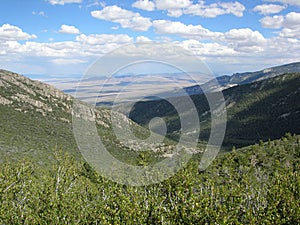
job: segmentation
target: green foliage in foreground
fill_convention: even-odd
[[[219,156],[206,172],[199,174],[197,168],[199,162],[195,159],[173,177],[161,183],[144,187],[133,187],[120,185],[103,178],[96,173],[85,163],[78,163],[70,157],[59,152],[55,152],[57,162],[51,170],[46,171],[41,169],[26,159],[17,163],[2,164],[0,170],[0,224],[7,224],[300,224],[300,137],[288,135],[280,140],[260,144]]]

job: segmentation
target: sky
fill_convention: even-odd
[[[223,75],[238,72],[253,71],[292,62],[300,61],[300,0],[248,0],[242,1],[220,0],[216,1],[208,0],[131,0],[125,1],[103,0],[2,0],[0,10],[0,68],[31,76],[38,75],[40,80],[44,77],[74,77],[85,73],[88,67],[96,60],[122,46],[135,43],[171,43],[189,51],[207,64],[215,75]]]

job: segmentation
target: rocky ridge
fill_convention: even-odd
[[[29,157],[48,158],[51,150],[57,146],[78,155],[77,145],[73,135],[72,126],[72,116],[78,118],[96,123],[99,136],[103,142],[110,146],[117,154],[123,150],[136,152],[143,151],[150,151],[163,157],[172,157],[176,148],[176,143],[167,140],[162,143],[144,143],[143,141],[129,140],[121,141],[117,140],[112,127],[111,111],[108,109],[96,108],[82,102],[79,103],[80,110],[74,110],[74,98],[51,86],[38,81],[34,81],[16,73],[11,72],[4,70],[0,70],[0,108],[2,124],[0,124],[0,132],[1,136],[0,141],[0,153],[3,157],[27,154]],[[135,123],[122,114],[118,113],[113,114],[115,125],[120,126],[125,123],[129,124],[134,134],[135,134],[143,139],[149,135],[149,131]],[[200,150],[185,148],[189,153],[194,153]],[[156,139],[161,139],[158,134]]]

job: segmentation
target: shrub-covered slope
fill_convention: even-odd
[[[55,153],[57,162],[50,171],[36,172],[36,165],[24,160],[16,164],[10,163],[0,166],[0,222],[4,224],[300,224],[300,137],[288,135],[282,139],[247,147],[247,148],[220,155],[206,171],[199,174],[197,170],[198,160],[191,161],[188,166],[180,171],[173,177],[161,183],[144,187],[134,187],[117,184],[106,179],[93,172],[85,163],[81,164],[58,152]]]

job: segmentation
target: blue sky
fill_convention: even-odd
[[[180,0],[142,0],[122,1],[106,0],[102,1],[91,0],[7,0],[1,1],[0,14],[0,68],[6,69],[25,74],[38,74],[42,76],[65,77],[83,74],[91,63],[100,57],[123,45],[139,42],[171,42],[190,51],[208,64],[216,75],[229,74],[236,72],[251,71],[291,62],[300,61],[300,0],[264,0],[240,1],[222,0],[216,1],[208,0],[204,1]]]

